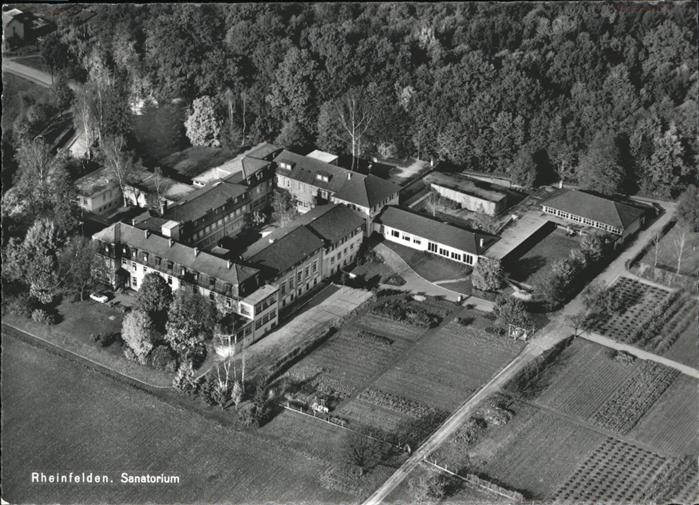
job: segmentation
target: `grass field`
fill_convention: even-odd
[[[678,315],[677,318],[681,318],[674,327],[672,331],[679,331],[682,327],[683,329],[677,339],[662,355],[668,358],[690,366],[699,366],[699,304],[696,300],[692,300],[693,307],[684,315]],[[669,331],[667,325],[664,330]]]
[[[680,226],[676,225],[660,240],[658,251],[658,265],[673,272],[677,271],[678,256],[679,252],[678,242],[683,231]],[[699,233],[687,233],[686,240],[682,254],[680,273],[686,275],[699,276]],[[646,263],[653,265],[655,260],[655,249],[651,248],[642,260]]]
[[[632,438],[656,448],[660,452],[678,455],[699,455],[699,419],[697,415],[697,405],[699,405],[699,381],[683,375],[676,379],[673,385],[668,388],[644,417],[629,434]]]
[[[556,228],[552,232],[515,260],[508,261],[508,271],[514,280],[531,284],[536,280],[537,274],[544,271],[545,267],[550,266],[554,262],[560,259],[568,257],[571,250],[579,247],[579,243],[578,239],[569,237],[563,229]]]
[[[348,503],[348,495],[323,489],[318,478],[327,466],[326,462],[295,451],[252,434],[226,429],[191,411],[185,410],[76,364],[3,335],[2,348],[2,387],[3,405],[2,428],[2,470],[3,498],[12,503],[42,503],[205,502],[297,502],[303,500],[332,503]],[[28,476],[33,472],[103,472],[117,481],[121,472],[142,472],[174,474],[180,476],[180,485],[124,485],[117,482],[102,486],[52,485],[32,485]]]
[[[465,265],[450,260],[444,259],[424,251],[415,250],[387,240],[382,243],[394,251],[417,273],[425,279],[431,282],[447,280],[461,279],[467,277],[469,268]]]
[[[8,73],[2,73],[2,79],[3,83],[2,102],[3,109],[2,116],[2,131],[11,130],[14,121],[23,110],[22,100],[26,99],[35,102],[48,102],[52,99],[49,90],[32,82]]]

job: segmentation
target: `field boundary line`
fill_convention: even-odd
[[[587,340],[611,349],[628,352],[639,359],[650,361],[675,369],[695,379],[699,379],[699,371],[695,368],[661,356],[649,351],[644,350],[632,345],[619,342],[603,335],[594,332],[584,331],[578,335]]]
[[[113,374],[117,375],[151,388],[166,390],[171,389],[171,386],[161,386],[152,384],[131,376],[125,373],[117,371],[112,368],[83,355],[63,347],[23,329],[17,327],[9,323],[3,322],[2,325],[13,329],[36,339],[49,346],[72,355],[80,359],[88,362],[94,366],[108,371]]]
[[[342,430],[351,432],[356,433],[365,437],[379,442],[388,444],[400,450],[401,446],[392,443],[385,440],[380,439],[367,434],[348,427],[337,424],[327,420],[320,417],[315,416],[281,403],[280,406],[285,409],[307,417],[312,418],[333,426]]]
[[[451,471],[435,462],[428,460],[426,456],[422,461],[426,464],[433,466],[439,470],[451,475],[460,479],[466,483],[471,486],[475,486],[485,490],[488,492],[493,493],[506,498],[513,502],[517,502],[513,498],[513,497],[501,492],[483,485],[473,483],[463,476],[457,473]]]

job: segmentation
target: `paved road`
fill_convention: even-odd
[[[459,428],[468,418],[479,402],[496,392],[510,379],[523,369],[533,359],[575,332],[568,322],[568,317],[581,312],[583,308],[582,298],[580,294],[559,311],[551,322],[539,331],[523,351],[514,360],[472,397],[459,407],[435,433],[387,480],[365,501],[363,505],[379,505],[420,463],[426,457]],[[608,285],[626,271],[626,261],[632,259],[651,239],[653,235],[673,218],[675,203],[662,203],[666,213],[648,228],[641,231],[619,256],[613,260],[603,272],[595,279]],[[605,339],[601,339],[597,342],[606,345],[619,345],[613,341],[609,342]],[[640,355],[644,351],[633,349],[634,354]]]
[[[10,73],[26,79],[45,87],[50,87],[53,82],[52,76],[48,73],[7,58],[2,57],[2,71]],[[77,87],[77,84],[70,80],[69,85],[74,91]]]

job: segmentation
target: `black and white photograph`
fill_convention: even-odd
[[[79,3],[65,1],[2,4],[1,379],[0,504],[457,505],[699,505],[699,3],[686,1]]]

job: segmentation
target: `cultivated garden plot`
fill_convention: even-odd
[[[699,418],[697,418],[697,407],[699,403],[699,381],[688,376],[682,374],[662,395],[653,406],[631,431],[628,436],[655,448],[660,452],[677,455],[688,455],[699,456]]]
[[[671,294],[666,290],[626,277],[620,277],[611,288],[621,295],[623,310],[619,313],[595,322],[591,324],[591,330],[623,342],[633,344],[640,337],[639,333],[653,316],[654,310],[670,299]]]
[[[614,358],[607,348],[582,339],[575,339],[571,345],[565,350],[553,366],[548,369],[540,378],[543,389],[536,400],[540,404],[566,414],[584,419],[590,418],[620,386],[633,376],[636,368],[636,362],[630,363]]]
[[[623,434],[628,433],[679,375],[679,371],[664,366],[657,363],[642,360],[635,370],[633,375],[615,391],[593,415],[590,420],[605,429]]]
[[[659,454],[654,453],[613,438],[609,438],[577,468],[573,474],[560,488],[555,495],[555,499],[575,502],[582,501],[596,501],[600,500],[637,503],[645,499],[652,499],[651,485],[667,470],[668,459]]]

